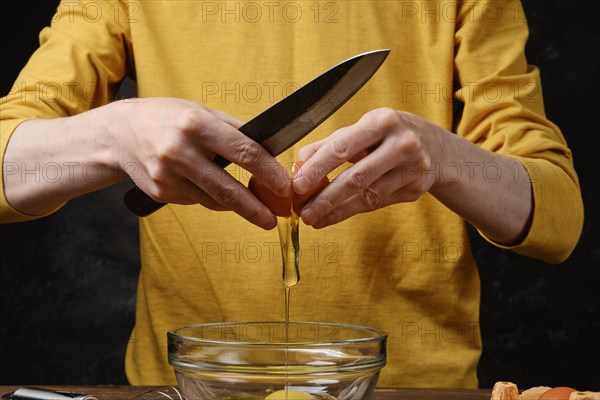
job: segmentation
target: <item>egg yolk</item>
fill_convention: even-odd
[[[315,398],[307,393],[293,390],[280,390],[272,393],[267,396],[264,400],[311,400]]]

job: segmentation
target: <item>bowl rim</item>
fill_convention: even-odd
[[[228,326],[258,324],[285,324],[285,321],[249,321],[241,322],[217,322],[190,324],[169,330],[167,334],[169,339],[190,341],[191,342],[233,346],[284,346],[293,347],[298,344],[304,347],[317,347],[347,344],[352,344],[381,341],[386,341],[388,336],[386,332],[376,328],[366,326],[350,324],[342,324],[327,322],[295,321],[290,321],[289,325],[315,325],[334,326],[367,332],[371,332],[374,336],[354,339],[342,339],[336,340],[288,342],[284,341],[278,342],[273,341],[269,342],[265,341],[236,341],[212,339],[194,337],[182,335],[177,333],[186,329],[201,327]]]

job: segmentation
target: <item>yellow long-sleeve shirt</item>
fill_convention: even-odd
[[[325,69],[357,53],[382,48],[392,49],[390,56],[371,81],[346,105],[304,140],[278,158],[289,166],[301,145],[323,138],[338,128],[354,123],[364,113],[383,105],[416,113],[491,151],[510,155],[525,165],[531,177],[535,206],[531,227],[525,239],[510,250],[556,263],[566,258],[579,238],[583,212],[578,183],[570,152],[558,128],[545,118],[538,69],[527,65],[524,55],[527,28],[519,1],[397,1],[375,0],[266,2],[167,0],[63,2],[49,27],[41,31],[41,45],[17,79],[14,88],[1,102],[1,156],[16,126],[25,119],[70,116],[111,101],[117,83],[130,73],[137,81],[139,97],[166,96],[193,100],[246,121]],[[353,218],[320,231],[301,225],[302,281],[292,291],[291,319],[369,325],[389,333],[388,362],[379,381],[382,386],[423,386],[474,387],[481,344],[479,333],[479,279],[467,238],[464,221],[427,193],[415,203],[399,204]],[[166,332],[172,328],[198,322],[281,320],[284,312],[277,232],[260,230],[231,212],[214,212],[199,206],[170,205],[140,221],[142,267],[138,288],[136,322],[126,356],[126,371],[132,384],[169,384],[175,380],[166,359]],[[33,218],[14,210],[1,192],[0,217],[6,223]],[[430,173],[455,174],[457,165],[434,165]],[[227,169],[242,182],[247,182],[249,173],[233,166]],[[482,169],[488,179],[497,179],[498,170],[492,164]]]

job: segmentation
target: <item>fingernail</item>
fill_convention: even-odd
[[[308,192],[310,185],[309,179],[304,176],[301,175],[294,178],[293,184],[293,188],[295,192],[296,193],[302,195]]]
[[[325,227],[327,226],[324,220],[319,220],[321,221],[318,221],[312,225],[312,228],[316,229],[320,229]]]
[[[302,215],[302,219],[306,224],[311,225],[311,220],[314,218],[315,214],[314,209],[310,207],[303,209],[301,215]]]
[[[273,216],[270,224],[267,225],[262,228],[266,230],[270,230],[274,229],[277,225],[277,218],[274,216]]]

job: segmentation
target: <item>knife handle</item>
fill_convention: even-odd
[[[166,205],[166,203],[157,202],[136,186],[132,186],[124,195],[124,202],[128,209],[138,216],[143,217],[148,216]],[[230,164],[230,161],[218,155],[212,161],[220,167],[224,168]]]
[[[11,400],[65,400],[69,399],[72,400],[98,400],[97,397],[84,394],[60,390],[56,391],[40,388],[26,387],[22,387],[11,393],[8,393],[2,396],[2,399]]]

